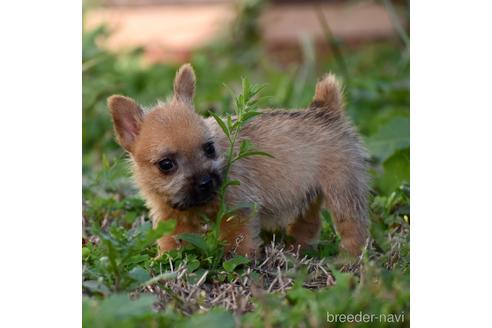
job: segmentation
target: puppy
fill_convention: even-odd
[[[243,158],[233,164],[229,177],[240,181],[240,185],[227,188],[225,199],[230,207],[245,202],[255,204],[256,210],[241,210],[230,220],[222,220],[221,237],[226,243],[226,250],[245,255],[253,255],[261,243],[259,235],[261,229],[272,230],[282,228],[303,248],[315,245],[318,241],[321,227],[320,210],[323,206],[330,210],[336,229],[341,237],[341,247],[352,255],[359,255],[368,237],[367,200],[368,192],[367,155],[358,135],[344,112],[341,87],[333,75],[327,75],[317,83],[313,102],[305,110],[266,110],[246,124],[238,137],[250,140],[256,149],[272,154],[273,158],[261,156]],[[179,247],[176,235],[185,232],[204,233],[203,213],[214,220],[218,207],[217,192],[222,184],[228,140],[213,118],[204,119],[194,111],[195,75],[191,65],[185,64],[177,72],[174,83],[174,94],[170,100],[145,111],[132,99],[120,95],[111,96],[108,101],[118,142],[129,153],[136,181],[150,209],[154,225],[163,220],[174,219],[177,223],[173,236],[163,236],[158,242],[161,253]]]

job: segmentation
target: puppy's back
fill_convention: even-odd
[[[269,153],[274,157],[249,157],[236,162],[231,171],[231,178],[244,182],[232,195],[233,200],[242,201],[246,200],[258,204],[265,212],[282,216],[302,210],[300,207],[315,194],[326,188],[326,184],[331,182],[341,184],[347,181],[359,181],[366,189],[367,183],[366,153],[357,133],[343,111],[343,100],[341,88],[333,75],[328,75],[318,83],[313,101],[306,110],[267,110],[244,126],[239,137],[251,140],[256,149]]]

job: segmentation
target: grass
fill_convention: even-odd
[[[380,43],[348,48],[338,43],[337,58],[326,55],[317,58],[309,39],[302,42],[303,59],[300,63],[280,64],[267,57],[256,30],[246,16],[257,9],[248,7],[233,30],[241,36],[241,43],[226,38],[195,53],[191,60],[198,78],[195,106],[204,115],[226,116],[233,111],[238,95],[248,93],[241,81],[244,76],[254,84],[263,84],[262,96],[254,106],[269,107],[303,108],[311,101],[317,78],[327,71],[333,71],[346,80],[347,111],[361,133],[370,152],[373,181],[373,193],[371,201],[371,240],[367,250],[356,263],[338,256],[338,237],[335,232],[328,211],[323,211],[323,230],[318,248],[305,254],[283,248],[283,235],[266,236],[265,257],[255,260],[239,257],[223,258],[219,245],[207,245],[207,239],[188,236],[189,245],[157,259],[155,239],[173,230],[173,223],[162,224],[157,230],[151,229],[148,211],[132,183],[124,154],[113,140],[111,121],[106,106],[106,98],[114,93],[125,94],[148,106],[170,95],[177,65],[142,65],[141,51],[137,49],[116,55],[101,49],[95,41],[108,35],[104,28],[83,33],[83,230],[82,251],[83,273],[83,325],[89,327],[195,326],[296,327],[345,326],[327,322],[327,313],[336,314],[405,314],[404,323],[375,322],[366,326],[408,326],[410,318],[409,305],[410,246],[409,125],[409,67],[407,46],[397,43]],[[344,65],[338,64],[342,55]]]

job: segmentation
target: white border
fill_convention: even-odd
[[[490,265],[492,232],[491,195],[492,179],[491,112],[492,76],[491,25],[492,2],[488,1],[412,1],[411,8],[411,202],[412,221],[411,236],[411,323],[416,327],[479,327],[489,321],[492,270]]]
[[[0,11],[0,32],[1,36],[0,65],[1,114],[0,141],[1,165],[0,169],[1,199],[0,215],[2,224],[0,241],[1,263],[0,273],[2,306],[0,321],[0,327],[75,327],[81,325],[81,159],[81,98],[81,45],[82,11],[80,1],[2,1]]]
[[[0,239],[2,298],[1,327],[26,327],[35,326],[70,327],[81,325],[80,248],[81,224],[81,6],[80,1],[54,1],[3,1],[0,10],[0,29],[2,44],[0,64],[1,115],[0,142],[1,159],[0,163],[2,235]],[[492,54],[490,40],[492,4],[488,1],[414,1],[411,5],[412,40],[411,99],[412,199],[411,286],[411,321],[415,327],[448,326],[475,326],[488,321],[491,290],[490,242],[492,238],[491,213],[491,100]]]

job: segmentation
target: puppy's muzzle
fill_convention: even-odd
[[[198,192],[201,193],[207,194],[211,192],[212,191],[214,186],[214,182],[211,176],[210,175],[206,175],[199,179],[198,183],[196,187]]]
[[[205,205],[211,201],[216,195],[221,183],[221,179],[218,173],[212,172],[209,174],[196,176],[191,179],[189,188],[184,197],[178,201],[170,203],[170,206],[176,209],[183,210],[187,210],[191,208],[199,207]]]

